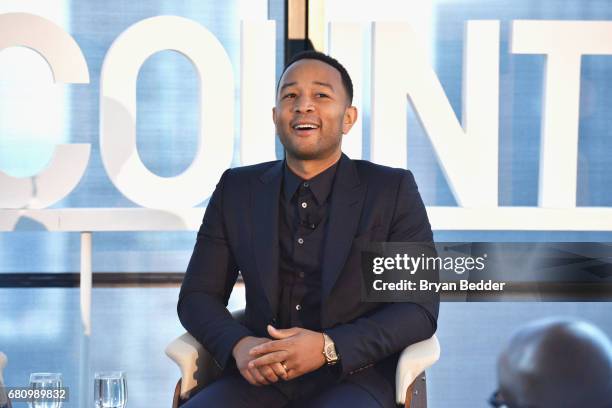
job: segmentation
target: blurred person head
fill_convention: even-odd
[[[601,330],[589,323],[581,321],[554,319],[545,319],[528,324],[515,333],[499,357],[497,370],[499,389],[490,401],[493,406],[513,408],[566,408],[583,407],[596,408],[612,407],[612,342]]]

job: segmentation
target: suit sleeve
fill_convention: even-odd
[[[417,304],[408,302],[385,304],[368,315],[364,315],[351,322],[334,327],[325,331],[333,340],[340,355],[341,376],[347,375],[376,363],[388,356],[400,351],[409,345],[431,337],[436,332],[439,303],[439,295],[435,294],[426,302]],[[412,174],[408,171],[402,173],[398,188],[394,212],[388,242],[410,242],[433,243],[433,236],[424,205],[422,201]]]
[[[214,360],[219,367],[224,368],[231,360],[233,347],[243,337],[252,335],[249,329],[235,321],[226,307],[238,274],[238,268],[228,243],[227,234],[224,221],[224,213],[223,192],[230,170],[227,170],[222,176],[208,204],[190,261],[181,287],[177,309],[180,321],[187,331],[197,339],[212,355]]]

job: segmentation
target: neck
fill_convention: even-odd
[[[329,157],[324,159],[312,160],[301,160],[291,156],[287,155],[286,160],[287,166],[299,177],[304,180],[309,180],[316,176],[335,164],[340,159],[341,151],[338,151]]]

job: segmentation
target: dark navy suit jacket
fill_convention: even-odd
[[[323,330],[332,338],[341,357],[340,379],[359,383],[379,399],[387,399],[393,391],[395,368],[401,350],[411,344],[431,337],[436,329],[439,299],[435,298],[427,303],[374,303],[361,301],[361,246],[368,242],[397,241],[432,242],[432,234],[427,215],[412,174],[408,170],[391,168],[359,160],[352,160],[342,154],[338,167],[331,195],[328,226],[323,253],[321,322]],[[278,214],[284,161],[276,161],[227,170],[222,176],[209,202],[179,296],[178,311],[182,324],[211,354],[221,369],[233,363],[232,350],[239,339],[248,335],[267,337],[266,325],[275,324],[278,313]],[[246,295],[246,322],[242,325],[233,319],[226,306],[239,271],[244,279]]]

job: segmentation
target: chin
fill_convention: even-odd
[[[297,151],[291,150],[293,151],[287,151],[293,158],[306,161],[307,160],[313,160],[320,159],[322,155],[318,152],[304,151]]]
[[[301,145],[297,145],[290,143],[287,144],[283,143],[285,150],[286,154],[299,160],[311,160],[316,159],[323,154],[317,150],[315,146]]]

